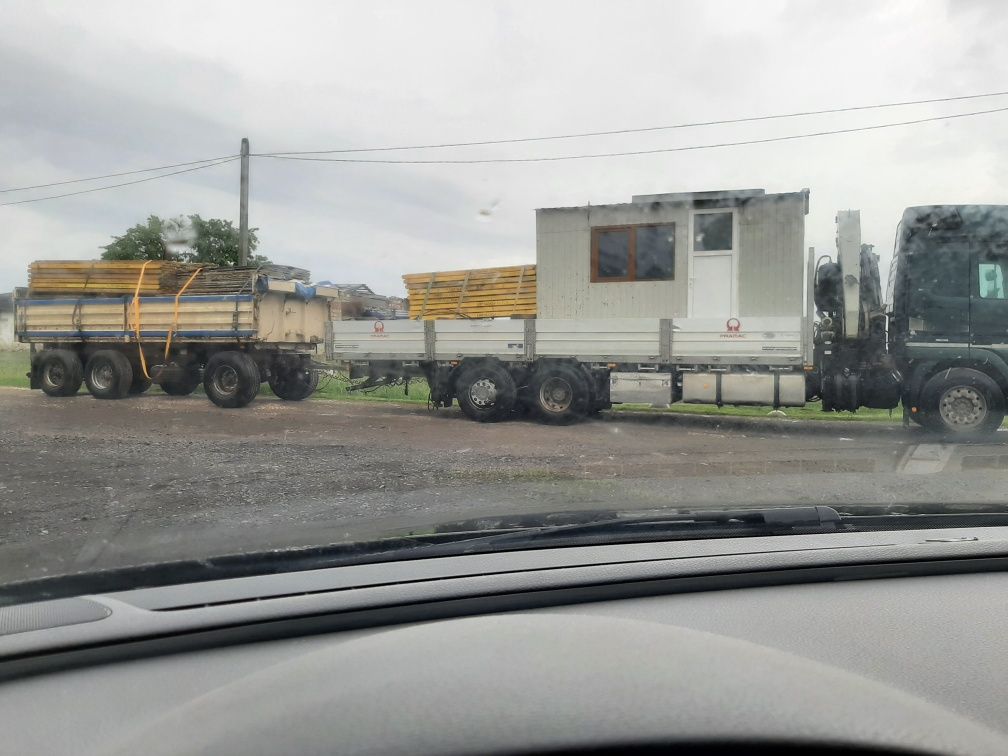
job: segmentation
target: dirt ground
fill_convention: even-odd
[[[422,406],[345,401],[286,402],[262,397],[243,410],[220,410],[201,397],[144,396],[106,403],[84,395],[60,400],[22,389],[0,389],[0,499],[4,526],[0,540],[0,581],[155,561],[357,539],[430,527],[433,523],[492,515],[563,510],[734,507],[761,504],[935,501],[1005,501],[1008,478],[1008,446],[998,443],[956,447],[938,444],[919,431],[858,424],[613,413],[577,425],[554,428],[525,420],[485,426],[465,420],[456,410],[429,411]]]

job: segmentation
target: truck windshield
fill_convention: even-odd
[[[487,530],[486,550],[519,548],[509,532],[538,527],[550,545],[574,531],[599,544],[644,533],[637,516],[674,528],[677,538],[706,538],[727,523],[741,536],[768,532],[759,512],[823,506],[912,528],[913,515],[1008,511],[1008,195],[998,172],[1008,101],[999,77],[1005,28],[998,4],[861,4],[853,14],[826,3],[576,3],[270,3],[157,5],[114,0],[96,4],[6,2],[0,32],[0,226],[4,251],[0,264],[0,586],[71,575],[84,593],[88,577],[109,570],[246,559],[268,571],[315,548],[391,559]]]

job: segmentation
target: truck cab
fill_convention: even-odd
[[[877,299],[877,270],[873,256],[861,254],[859,271],[845,270],[843,261],[818,268],[815,296],[824,327],[817,336],[816,353],[824,409],[854,409],[858,406],[893,408],[901,401],[907,418],[932,430],[955,436],[978,435],[996,430],[1004,420],[1008,372],[1008,206],[944,205],[906,208],[898,227],[885,306]],[[844,307],[854,272],[861,285],[853,287],[859,323],[843,322],[852,310]]]

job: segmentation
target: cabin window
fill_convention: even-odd
[[[645,225],[600,228],[592,228],[592,255],[591,282],[619,282],[673,280],[675,269],[675,224],[649,224]]]
[[[599,279],[614,279],[627,280],[630,274],[631,241],[632,231],[628,229],[613,229],[611,230],[598,230],[595,235],[595,277]]]
[[[1000,263],[995,262],[993,263],[986,262],[984,263],[979,263],[979,281],[980,297],[984,299],[993,299],[1002,300],[1006,299],[1004,280],[1004,273]]]
[[[733,212],[699,213],[694,216],[694,229],[693,250],[697,252],[731,251],[733,247]]]

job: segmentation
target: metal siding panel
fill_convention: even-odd
[[[541,319],[536,321],[536,356],[573,356],[583,359],[609,359],[620,362],[623,358],[656,361],[661,353],[661,320],[656,318],[607,318],[590,320],[567,320]]]
[[[688,213],[682,208],[643,205],[612,208],[583,208],[537,211],[537,234],[538,314],[539,318],[672,317],[686,315],[688,284],[687,229]],[[676,276],[673,281],[648,282],[590,283],[591,227],[637,224],[641,223],[676,223]]]
[[[405,359],[424,359],[426,354],[424,321],[332,321],[326,337],[332,340],[326,347],[326,352],[332,359],[343,360],[358,360],[370,358],[389,359],[393,356]]]
[[[800,197],[780,200],[774,199],[749,203],[740,218],[739,293],[740,316],[775,316],[800,315],[802,311],[804,230],[804,203]]]
[[[674,320],[672,338],[672,361],[676,363],[705,362],[712,356],[732,361],[788,364],[801,357],[801,333],[802,319],[798,317],[762,317],[758,318],[740,318],[739,331],[728,331],[725,322],[719,319],[696,318]]]
[[[514,359],[525,358],[525,320],[506,320],[460,321],[441,320],[435,322],[434,328],[435,338],[434,358],[440,360],[448,360],[469,356],[495,355],[505,358],[510,357]]]

